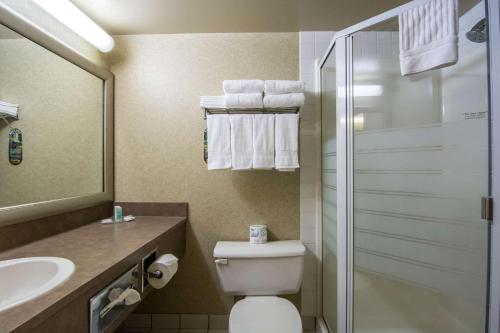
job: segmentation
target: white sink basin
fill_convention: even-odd
[[[55,257],[32,257],[1,261],[0,262],[0,312],[38,297],[46,293],[66,281],[73,273],[75,269],[73,262],[67,259]]]

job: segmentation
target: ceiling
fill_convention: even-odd
[[[332,30],[337,31],[370,17],[407,2],[410,0],[249,0],[73,0],[71,1],[112,35],[133,34],[242,32],[279,32]]]

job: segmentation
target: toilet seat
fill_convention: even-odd
[[[302,333],[302,327],[301,318],[297,310],[293,304],[287,300],[276,296],[251,296],[237,302],[233,307],[230,314],[229,323],[229,333]]]

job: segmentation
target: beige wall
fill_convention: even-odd
[[[230,305],[229,298],[224,296],[218,288],[211,251],[218,240],[243,240],[247,238],[249,224],[264,223],[268,225],[272,239],[299,239],[299,173],[281,173],[274,171],[208,171],[203,159],[203,131],[206,125],[199,104],[200,95],[222,95],[222,81],[226,79],[247,78],[278,79],[299,79],[298,33],[263,33],[259,34],[206,34],[117,36],[110,69],[116,76],[116,101],[115,110],[116,132],[116,201],[189,202],[189,220],[187,253],[173,282],[163,289],[152,294],[141,306],[140,311],[162,313],[228,313]]]
[[[9,128],[0,120],[0,207],[57,199],[102,192],[103,172],[102,146],[103,138],[102,134],[103,122],[102,110],[103,98],[103,84],[102,80],[23,37],[14,39],[0,39],[0,100],[20,105],[20,120],[11,122],[12,126],[20,129],[23,133],[23,162],[15,167],[8,162],[8,136]]]

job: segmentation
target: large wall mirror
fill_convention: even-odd
[[[34,26],[0,8],[0,101],[19,105],[19,119],[10,117],[0,120],[0,226],[80,208],[101,202],[112,200],[112,73],[90,62],[52,37],[45,35]],[[12,150],[12,140],[18,140],[20,134],[22,142],[22,161],[15,157],[20,151]]]

